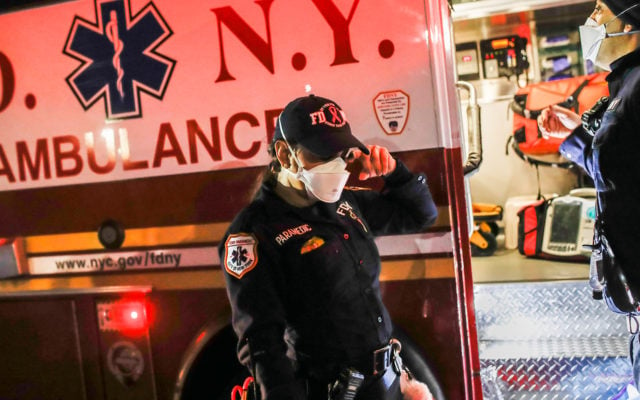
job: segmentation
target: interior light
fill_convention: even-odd
[[[508,39],[497,39],[490,42],[493,49],[497,50],[499,49],[503,49],[509,47],[509,43]]]

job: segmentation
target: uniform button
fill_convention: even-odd
[[[368,287],[364,290],[366,294],[370,294],[372,291],[372,289]]]
[[[343,236],[345,240],[348,240],[349,238],[349,234],[345,233]]]
[[[382,323],[382,317],[380,316],[378,316],[377,321],[380,323]]]

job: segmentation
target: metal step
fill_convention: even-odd
[[[611,399],[633,379],[630,364],[628,360],[628,334],[625,316],[612,313],[602,301],[593,300],[586,280],[578,281],[474,284],[474,291],[481,371],[484,398],[488,400],[545,399]]]

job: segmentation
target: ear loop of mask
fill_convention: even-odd
[[[616,15],[608,21],[602,25],[606,26],[605,27],[605,38],[622,36],[627,35],[638,33],[640,33],[640,29],[638,29],[631,31],[627,32],[609,33],[606,32],[606,28],[607,24],[608,24],[614,20],[627,12],[632,9],[640,5],[640,3],[631,6]]]
[[[353,148],[350,148],[343,151],[340,156],[346,163],[354,158],[354,152]]]
[[[284,140],[298,167],[298,171],[302,171],[302,166],[299,160],[298,159],[296,154],[294,150],[289,143],[284,132],[283,126],[281,120],[281,115],[279,115],[278,118],[278,122],[281,134],[282,134]]]

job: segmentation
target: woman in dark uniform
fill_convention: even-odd
[[[379,281],[380,259],[374,240],[376,235],[399,234],[419,231],[434,223],[437,212],[424,176],[412,174],[401,161],[395,160],[384,147],[366,146],[353,136],[345,114],[336,103],[328,99],[312,95],[292,100],[279,116],[270,150],[272,160],[260,189],[253,201],[236,216],[219,248],[233,314],[233,327],[239,339],[238,358],[255,376],[263,400],[284,399],[325,399],[336,382],[350,380],[359,387],[356,399],[401,399],[398,372],[392,367],[391,320],[382,300]],[[343,189],[349,175],[346,167],[354,162],[361,165],[360,180],[380,176],[386,182],[382,191]]]

